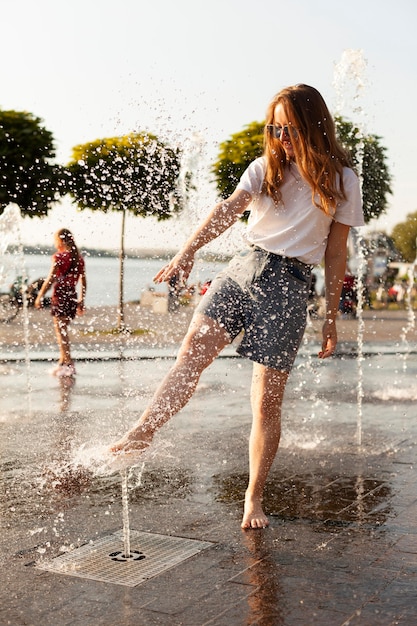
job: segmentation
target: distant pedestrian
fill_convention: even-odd
[[[87,284],[85,270],[85,263],[75,243],[72,233],[68,229],[64,228],[55,233],[54,242],[57,251],[52,257],[52,265],[48,276],[43,283],[34,303],[35,308],[41,309],[43,297],[49,289],[53,287],[51,302],[51,308],[58,345],[60,351],[58,365],[52,372],[55,376],[62,377],[74,376],[76,372],[71,353],[69,334],[69,326],[72,319],[78,314],[84,313],[85,307],[85,299]],[[80,295],[77,294],[77,284],[80,279],[81,285]]]

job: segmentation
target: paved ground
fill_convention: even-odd
[[[37,560],[52,557],[121,527],[120,476],[53,475],[53,459],[64,459],[74,442],[110,439],[138,414],[153,381],[166,366],[165,360],[109,361],[79,361],[76,386],[62,387],[47,374],[46,353],[30,366],[30,407],[26,403],[27,372],[24,364],[11,361],[2,365],[2,466],[0,624],[16,626],[125,626],[282,625],[359,626],[417,625],[417,493],[415,485],[417,430],[417,368],[415,334],[408,335],[410,352],[407,364],[402,363],[400,333],[406,322],[404,314],[388,321],[381,316],[374,329],[390,328],[390,344],[382,334],[377,337],[386,352],[364,362],[365,373],[372,369],[372,382],[366,379],[362,445],[358,447],[354,384],[355,362],[344,357],[320,369],[315,362],[298,366],[289,395],[283,444],[268,483],[265,502],[272,523],[267,530],[242,532],[239,527],[243,494],[247,476],[248,390],[248,364],[240,359],[219,359],[202,383],[196,398],[162,438],[170,445],[147,463],[142,485],[130,487],[130,524],[132,529],[211,542],[212,547],[134,588],[41,571],[33,565]],[[347,355],[355,350],[346,339]]]
[[[124,319],[125,324],[132,332],[121,336],[114,331],[118,324],[118,314],[115,307],[106,306],[87,309],[86,315],[76,318],[71,327],[71,340],[74,345],[94,349],[95,345],[106,345],[113,348],[120,346],[133,348],[142,346],[155,347],[178,344],[185,332],[193,311],[192,307],[182,307],[179,313],[172,314],[154,313],[150,309],[134,304],[125,304]],[[26,323],[21,323],[24,321],[22,313],[9,324],[0,323],[0,352],[23,349],[26,339],[30,342],[32,351],[41,348],[55,349],[55,339],[51,317],[48,310],[29,309]],[[410,324],[409,314],[404,310],[382,310],[378,311],[366,309],[363,313],[364,324],[363,338],[366,343],[379,342],[401,343],[401,336]],[[356,342],[358,329],[357,319],[339,319],[338,324],[339,338],[341,342]],[[312,320],[311,330],[318,337],[321,331],[322,319]],[[416,328],[406,334],[409,341],[416,341]]]

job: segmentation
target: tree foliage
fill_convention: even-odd
[[[362,137],[357,127],[350,122],[337,117],[335,121],[337,134],[340,141],[350,153],[353,163],[357,169],[362,156],[362,188],[364,215],[366,222],[378,217],[387,210],[387,196],[391,191],[390,185],[391,179],[386,162],[386,150],[380,143],[380,138],[375,135],[367,135]],[[233,134],[229,139],[220,144],[218,157],[212,168],[216,185],[221,197],[226,199],[233,192],[243,172],[254,159],[262,155],[263,149],[263,134],[264,122],[251,122],[243,130]]]
[[[120,331],[126,330],[124,323],[124,239],[126,216],[128,211],[137,216],[155,216],[159,220],[167,219],[181,209],[181,198],[179,193],[180,151],[169,148],[154,135],[146,133],[134,133],[120,137],[107,138],[77,146],[73,150],[72,160],[68,167],[70,193],[76,201],[79,208],[105,211],[120,211],[122,215],[120,254],[120,275],[118,325]]]
[[[100,210],[106,212],[110,210],[128,210],[135,215],[144,216],[152,215],[161,220],[169,218],[182,207],[178,190],[178,179],[180,171],[180,152],[166,146],[153,135],[145,133],[134,133],[120,137],[100,139],[73,148],[72,160],[68,167],[70,177],[69,188],[80,209]]]
[[[51,162],[55,157],[54,143],[52,133],[43,126],[40,118],[34,116],[30,113],[10,110],[6,111],[0,110],[0,214],[2,214],[6,206],[11,203],[17,204],[24,216],[39,217],[46,215],[65,190],[63,183],[63,168]]]
[[[255,159],[263,154],[263,138],[264,122],[253,122],[245,126],[243,130],[233,134],[229,139],[220,144],[218,157],[211,170],[214,175],[217,188],[222,198],[227,198],[232,194],[241,176],[250,163]]]
[[[408,262],[413,262],[417,257],[417,247],[416,243],[417,237],[417,212],[408,214],[405,221],[395,225],[392,231],[391,236],[394,241],[396,247],[400,252],[404,260]]]
[[[355,168],[361,170],[362,180],[362,193],[364,217],[366,223],[386,212],[388,204],[387,195],[392,193],[390,184],[391,178],[386,161],[386,148],[379,143],[381,138],[376,135],[364,135],[352,122],[344,120],[340,116],[335,118],[338,138],[350,154]]]

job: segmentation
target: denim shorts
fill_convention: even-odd
[[[226,269],[216,276],[195,312],[208,316],[218,322],[228,333],[232,342],[243,330],[243,336],[237,348],[239,354],[264,365],[280,371],[290,371],[292,367],[304,333],[307,319],[307,303],[311,280],[312,266],[307,265],[296,259],[273,254],[257,247],[251,247],[233,258]]]

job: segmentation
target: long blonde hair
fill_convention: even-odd
[[[57,236],[71,254],[71,264],[70,271],[75,271],[78,269],[80,254],[77,246],[76,246],[73,234],[67,228],[63,228],[57,231]]]
[[[322,96],[315,88],[304,84],[299,84],[282,89],[270,102],[266,115],[266,125],[273,125],[276,105],[281,104],[287,117],[289,132],[297,166],[302,176],[311,186],[313,204],[329,215],[333,215],[338,202],[345,199],[342,171],[344,166],[351,166],[350,158],[337,139],[334,121]],[[283,181],[285,169],[289,164],[283,145],[265,127],[264,140],[264,155],[266,159],[266,174],[264,184],[264,191],[277,202],[281,199],[279,188]]]

